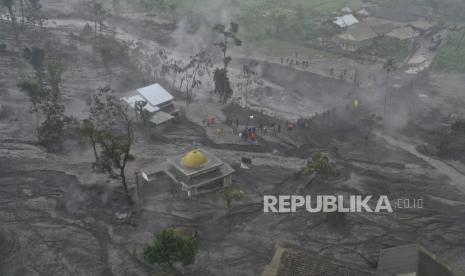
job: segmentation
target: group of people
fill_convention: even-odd
[[[282,132],[282,125],[278,123],[265,124],[261,123],[258,126],[254,125],[249,125],[250,121],[248,120],[244,127],[240,130],[244,123],[241,124],[240,120],[237,118],[226,118],[225,124],[232,127],[235,131],[241,141],[250,141],[255,142],[259,135],[272,135],[276,136]],[[318,113],[311,117],[300,117],[295,120],[286,120],[284,127],[288,130],[286,131],[291,131],[295,128],[305,129],[310,128],[315,121],[322,119],[326,119],[330,117],[332,110],[328,110],[322,113]],[[204,120],[204,125],[211,127],[211,126],[215,126],[216,121],[214,117],[212,117]],[[222,133],[221,129],[217,127],[216,133],[219,137]]]
[[[305,60],[300,60],[297,58],[292,58],[286,57],[288,58],[281,57],[281,64],[286,64],[286,65],[299,67],[300,65],[302,68],[303,69],[307,69],[309,66],[309,61]]]

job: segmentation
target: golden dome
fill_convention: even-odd
[[[181,159],[181,165],[188,168],[193,169],[199,169],[205,166],[208,162],[208,158],[201,151],[196,149],[189,152]]]

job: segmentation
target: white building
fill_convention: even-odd
[[[135,109],[137,103],[141,101],[144,105],[143,110],[147,112],[151,115],[150,121],[156,125],[159,125],[169,121],[175,118],[177,111],[173,103],[174,97],[166,90],[162,86],[157,83],[149,86],[137,89],[132,95],[125,97],[120,99],[127,104],[132,108]]]

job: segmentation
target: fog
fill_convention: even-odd
[[[394,275],[413,272],[420,276],[463,275],[465,180],[465,2],[456,0],[99,0],[0,0],[0,222],[0,275],[299,275],[337,275]],[[262,201],[265,195],[326,195],[348,197],[355,195],[389,198],[394,212],[384,213],[353,212],[264,214]],[[396,261],[389,260],[390,253],[404,250],[412,250],[404,262],[414,262],[420,251],[435,258],[421,260],[418,271],[400,271]],[[423,207],[401,208],[396,203],[421,199]],[[181,247],[165,247],[162,235],[171,235]],[[423,267],[438,269],[426,275]]]

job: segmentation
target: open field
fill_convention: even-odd
[[[465,31],[455,33],[451,33],[447,39],[446,43],[440,47],[439,52],[434,61],[433,65],[433,69],[437,71],[442,71],[464,73],[465,71]]]

